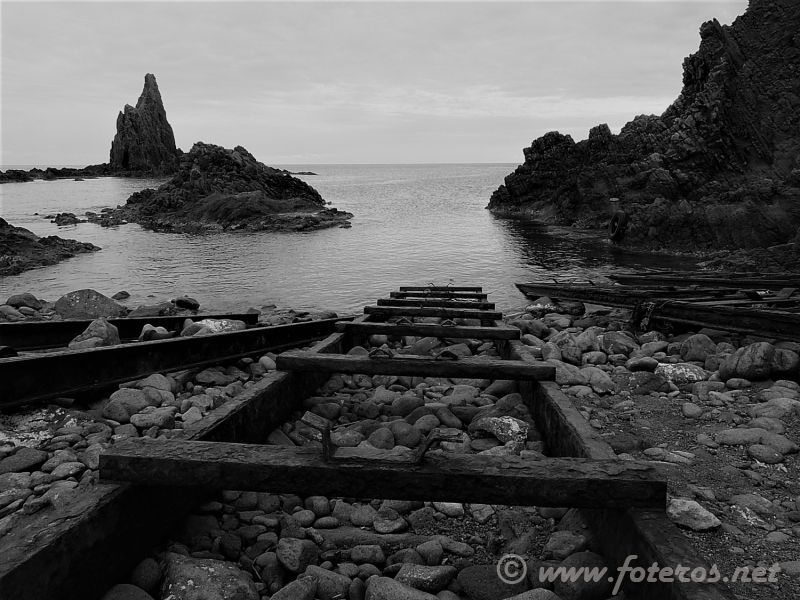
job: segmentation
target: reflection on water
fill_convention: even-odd
[[[172,234],[149,232],[134,224],[105,229],[90,223],[57,228],[42,216],[67,211],[78,214],[124,203],[130,194],[159,181],[106,178],[82,181],[64,180],[0,185],[0,212],[10,223],[28,228],[39,235],[58,235],[90,242],[104,248],[101,252],[79,256],[61,263],[0,280],[0,296],[27,290],[51,300],[71,290],[90,287],[108,295],[124,289],[132,294],[126,304],[132,307],[181,294],[196,296],[207,309],[227,310],[274,304],[308,309],[329,308],[342,312],[355,312],[402,284],[481,284],[501,310],[524,306],[525,300],[512,284],[516,281],[558,277],[598,278],[604,273],[637,266],[692,268],[684,262],[623,253],[606,242],[577,237],[571,232],[550,232],[530,223],[495,218],[484,209],[489,197],[514,165],[303,165],[301,170],[312,170],[319,175],[302,177],[338,208],[354,213],[353,228],[301,233],[258,233]]]

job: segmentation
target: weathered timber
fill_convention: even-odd
[[[672,271],[659,271],[653,272],[618,274],[610,274],[606,276],[610,279],[625,285],[634,285],[644,287],[658,285],[675,285],[679,286],[696,285],[724,287],[738,289],[778,289],[789,286],[800,287],[800,274],[766,274],[742,272],[721,272],[699,271],[678,272]]]
[[[14,599],[83,600],[101,597],[113,584],[126,580],[134,566],[156,545],[162,541],[166,532],[207,498],[207,490],[193,487],[183,488],[100,483],[83,491],[62,508],[47,508],[32,515],[23,515],[0,540],[0,599]],[[295,408],[297,399],[310,395],[327,377],[321,374],[296,374],[276,371],[269,373],[254,385],[182,432],[179,438],[262,443],[269,432],[287,419]],[[344,334],[333,334],[314,345],[312,352],[343,351]]]
[[[107,347],[15,357],[0,359],[0,407],[9,407],[56,397],[106,388],[114,384],[159,372],[198,367],[270,351],[277,351],[311,342],[331,333],[339,319],[328,319],[287,325],[254,328],[240,331],[203,336],[134,343]]]
[[[314,354],[307,352],[293,350],[284,352],[276,358],[277,369],[291,371],[341,373],[432,376],[437,377],[552,380],[555,375],[555,368],[545,363],[532,364],[522,361],[487,359],[480,357],[471,357],[454,360],[438,360],[430,357],[410,355],[396,355],[390,358],[374,358],[341,354]]]
[[[383,298],[376,301],[378,306],[413,307],[430,307],[453,308],[465,308],[479,310],[495,310],[495,303],[474,301],[464,301],[432,298],[428,299],[411,299]]]
[[[428,307],[402,307],[380,306],[365,306],[364,311],[365,313],[373,316],[386,318],[398,316],[419,317],[462,318],[467,319],[490,320],[498,320],[502,319],[502,312],[496,311],[489,311],[454,308]]]
[[[626,308],[632,308],[642,302],[663,299],[680,299],[684,301],[710,301],[730,299],[745,299],[744,294],[738,294],[735,290],[724,288],[655,288],[633,289],[622,286],[608,286],[582,285],[532,282],[515,284],[518,289],[529,298],[535,300],[542,296],[546,296],[556,299],[574,300],[596,304]]]
[[[397,289],[402,292],[421,291],[429,291],[427,290],[436,291],[469,292],[474,292],[478,293],[483,291],[482,286],[401,286]]]
[[[389,293],[391,298],[404,299],[431,298],[469,300],[486,300],[488,295],[484,293],[462,292],[438,291],[424,291],[414,292],[394,291]]]
[[[345,322],[337,324],[337,330],[361,335],[384,334],[400,336],[424,336],[451,338],[501,339],[507,340],[520,338],[520,329],[513,327],[449,326],[430,324],[402,324],[361,322],[363,323],[349,323]]]
[[[580,459],[554,459],[532,460],[514,456],[490,456],[429,453],[420,465],[361,462],[357,464],[323,462],[319,449],[140,438],[118,442],[100,456],[101,478],[127,481],[141,485],[212,486],[216,488],[332,496],[370,497],[375,496],[406,500],[422,500],[546,506],[617,507],[641,506],[665,508],[666,484],[649,465],[632,461],[596,461]]]
[[[592,530],[612,570],[624,565],[629,556],[637,555],[631,566],[646,568],[655,563],[663,567],[688,566],[690,570],[696,567],[704,567],[707,573],[711,565],[698,555],[687,539],[667,517],[663,510],[641,509],[615,509],[583,508],[581,514]],[[611,447],[586,421],[563,392],[553,382],[520,382],[522,395],[551,453],[556,456],[571,456],[603,460],[613,459],[616,455]],[[734,600],[734,596],[725,584],[656,582],[635,584],[626,578],[623,588],[627,598],[638,600]],[[535,360],[521,342],[510,341],[511,358],[529,361]]]
[[[92,320],[64,320],[60,321],[28,321],[0,323],[0,345],[6,345],[21,350],[31,350],[63,347],[88,327]],[[169,330],[179,330],[186,319],[196,320],[207,319],[229,319],[242,321],[249,325],[257,325],[259,313],[238,313],[236,314],[196,314],[176,316],[121,318],[108,319],[109,323],[117,327],[121,339],[137,339],[144,325],[149,324]]]
[[[701,327],[707,327],[749,335],[774,337],[780,340],[800,341],[800,313],[776,309],[735,306],[711,306],[697,305],[687,301],[653,301],[652,306],[645,303],[635,317],[649,318],[651,322],[668,323],[676,323]]]

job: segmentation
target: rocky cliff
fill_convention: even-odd
[[[171,180],[156,189],[147,189],[132,195],[123,208],[118,211],[121,218],[141,224],[147,228],[164,231],[231,230],[278,230],[297,231],[349,224],[347,220],[352,214],[325,207],[325,202],[315,189],[284,171],[269,167],[256,160],[247,150],[240,146],[230,150],[215,145],[198,142],[181,158],[178,171]]]
[[[17,274],[36,267],[53,264],[81,253],[96,251],[101,249],[89,243],[84,243],[69,239],[65,239],[55,236],[51,236],[40,238],[27,229],[10,225],[4,219],[0,218],[0,277]]]
[[[630,217],[622,244],[653,249],[686,250],[763,247],[792,241],[800,224],[800,4],[797,0],[751,0],[747,11],[729,26],[722,26],[715,20],[702,24],[700,50],[683,61],[683,92],[661,116],[638,116],[614,136],[605,124],[592,129],[587,140],[575,143],[571,137],[553,131],[534,141],[524,152],[525,160],[493,194],[487,208],[499,215],[531,218],[552,224],[603,227],[609,220],[609,197],[620,197],[620,207]]]
[[[111,145],[109,166],[112,171],[131,171],[138,172],[171,173],[177,169],[179,152],[176,148],[174,133],[168,121],[156,80],[154,74],[146,74],[144,87],[135,108],[127,104],[117,117],[116,134]]]

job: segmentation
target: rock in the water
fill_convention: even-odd
[[[96,319],[100,317],[118,317],[127,315],[127,309],[113,300],[92,289],[84,289],[68,293],[57,300],[54,307],[54,311],[66,319]]]
[[[667,514],[670,519],[677,524],[691,529],[697,531],[704,531],[721,526],[720,520],[694,500],[683,498],[671,498],[667,510]]]
[[[176,147],[173,130],[167,120],[166,114],[154,74],[146,74],[144,87],[135,107],[128,105],[119,113],[116,126],[117,131],[111,145],[109,166],[116,171],[149,172],[163,174],[174,172],[177,168],[179,153]]]
[[[121,343],[117,327],[110,323],[104,318],[99,318],[92,321],[85,331],[77,336],[72,340],[68,344],[69,349],[78,349],[117,345]]]
[[[219,560],[193,558],[170,552],[166,552],[164,559],[164,577],[161,589],[161,596],[173,600],[206,600],[210,598],[224,598],[228,600],[261,600],[253,581],[233,563]]]
[[[271,230],[294,231],[312,230],[344,224],[352,215],[326,206],[319,193],[306,183],[281,170],[269,167],[259,162],[243,146],[228,149],[198,141],[188,153],[181,155],[178,171],[173,178],[155,190],[147,189],[134,193],[115,214],[150,229],[174,232],[187,232],[209,230],[245,230],[254,231]]]
[[[0,277],[14,275],[36,267],[53,264],[81,253],[98,251],[100,248],[90,243],[85,243],[70,239],[65,239],[55,236],[51,236],[40,238],[27,229],[11,225],[0,216],[0,250],[3,258],[0,262]]]

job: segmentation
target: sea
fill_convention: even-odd
[[[645,268],[692,269],[685,259],[624,252],[599,235],[590,236],[570,228],[551,228],[529,222],[495,217],[485,209],[491,194],[515,168],[515,164],[410,164],[406,165],[280,165],[292,171],[311,171],[316,175],[299,175],[336,208],[353,213],[352,227],[297,233],[280,232],[183,234],[150,232],[133,223],[107,228],[91,223],[58,227],[45,217],[60,212],[85,213],[123,204],[133,192],[158,185],[165,180],[114,178],[0,184],[0,215],[11,224],[27,228],[39,236],[55,235],[92,243],[102,248],[100,252],[79,255],[59,263],[0,279],[0,303],[7,295],[28,291],[51,302],[74,289],[91,288],[109,296],[124,289],[132,295],[124,303],[131,308],[187,295],[198,299],[205,310],[234,311],[272,306],[302,310],[334,310],[341,314],[356,314],[400,285],[481,285],[500,311],[512,312],[524,308],[528,301],[513,284],[533,280],[599,282],[609,273]]]

